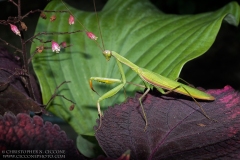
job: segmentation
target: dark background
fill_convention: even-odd
[[[200,86],[206,89],[222,88],[226,85],[231,85],[234,89],[240,90],[240,35],[239,28],[230,25],[226,23],[223,23],[216,40],[207,53],[200,57],[187,63],[184,67],[180,75],[181,78],[187,80],[190,84],[194,84],[196,86]],[[151,0],[159,9],[166,13],[175,14],[194,14],[217,10],[231,1],[228,0],[217,1],[215,0],[203,0],[199,1],[191,0]],[[22,0],[22,14],[24,14],[31,10],[42,9],[50,2],[46,0]],[[8,1],[0,1],[0,20],[6,20],[8,16],[17,16],[17,8]],[[0,25],[0,37],[12,44],[16,45],[21,49],[19,41],[17,39],[15,34],[9,34],[9,26]],[[70,126],[69,126],[60,119],[53,116],[45,117],[45,120],[52,121],[52,123],[58,123],[62,129],[66,131],[69,137],[75,140],[77,135]],[[36,14],[32,14],[24,21],[28,27],[28,31],[25,33],[26,38],[31,37],[34,33],[39,15],[37,12]],[[67,0],[68,3],[78,7],[80,9],[88,11],[94,11],[92,1],[88,0]],[[96,0],[97,11],[101,9],[107,1],[105,0]],[[11,52],[15,51],[10,48],[7,49]],[[30,44],[27,49],[30,50]],[[0,45],[2,45],[1,41]]]

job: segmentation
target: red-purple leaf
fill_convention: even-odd
[[[59,151],[65,158],[72,159],[84,159],[84,157],[79,153],[72,140],[68,139],[65,132],[60,129],[58,125],[53,125],[52,123],[48,122],[43,123],[42,117],[36,116],[32,118],[27,114],[21,113],[16,116],[11,113],[7,113],[3,115],[5,116],[0,116],[0,153],[5,155],[7,150],[31,150],[42,151],[41,155],[57,155],[56,153]],[[53,154],[48,153],[50,150],[55,151]]]
[[[199,102],[209,116],[218,121],[216,122],[208,119],[203,115],[195,102],[190,99],[183,99],[176,96],[160,96],[156,97],[148,94],[143,102],[146,115],[149,123],[145,133],[144,131],[145,123],[139,103],[138,99],[141,94],[137,94],[135,98],[131,98],[125,103],[108,109],[103,115],[101,127],[96,133],[96,137],[101,147],[109,157],[118,157],[129,148],[131,151],[131,159],[211,159],[224,158],[240,159],[240,102],[240,96],[238,92],[234,91],[229,85],[223,89],[206,91],[216,98],[216,100],[212,102]]]
[[[97,157],[96,160],[129,160],[130,158],[130,150],[127,150],[126,152],[122,154],[119,158],[115,159],[117,158],[113,158],[102,156]]]
[[[14,114],[21,113],[28,113],[28,111],[38,112],[42,112],[42,107],[41,109],[40,104],[33,100],[25,94],[24,93],[20,91],[12,85],[8,85],[10,86],[5,87],[4,91],[0,91],[0,114],[3,114],[8,111],[12,111]],[[0,83],[0,85],[2,84],[4,83]]]
[[[26,77],[18,75],[14,75],[15,72],[16,74],[16,70],[21,70],[20,64],[18,60],[11,54],[4,49],[4,48],[0,47],[0,114],[4,114],[6,111],[10,111],[14,113],[14,114],[26,112],[31,111],[36,112],[40,112],[44,109],[40,106],[39,102],[41,102],[40,92],[36,85],[35,79],[30,75],[31,83],[33,87],[35,96],[37,98],[38,102],[34,101],[33,99],[28,96],[28,91],[27,91],[24,83],[27,82]]]

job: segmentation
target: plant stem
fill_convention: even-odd
[[[29,68],[30,68],[27,62],[28,61],[27,56],[26,50],[26,46],[24,38],[22,31],[20,31],[21,33],[20,39],[21,41],[22,49],[23,65],[23,69],[26,69],[28,75],[30,75],[29,72]],[[33,100],[37,100],[36,99],[34,95],[34,92],[31,84],[30,77],[27,78],[28,81],[27,85],[27,89],[29,93],[29,95],[32,99],[33,97]],[[18,0],[18,17],[19,23],[22,19],[21,12],[21,0]],[[19,28],[21,28],[20,26],[20,22],[19,24]]]

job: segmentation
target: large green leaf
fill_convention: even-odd
[[[173,15],[165,14],[158,10],[147,0],[109,0],[99,15],[104,44],[106,49],[115,51],[139,66],[143,67],[173,79],[177,78],[184,64],[189,61],[201,55],[207,51],[213,43],[223,20],[226,20],[229,24],[237,26],[239,22],[239,7],[237,3],[233,2],[214,12],[192,15]],[[103,56],[102,52],[92,40],[88,39],[85,33],[78,33],[69,35],[44,36],[40,37],[46,40],[53,39],[59,43],[65,41],[73,46],[62,51],[58,54],[46,50],[40,55],[35,56],[33,65],[40,82],[44,102],[46,102],[54,91],[55,87],[65,80],[72,81],[60,90],[62,94],[76,102],[76,108],[72,111],[67,110],[70,103],[60,98],[55,99],[53,105],[49,108],[52,112],[68,121],[78,134],[93,135],[94,133],[93,126],[96,125],[96,120],[98,117],[96,105],[98,97],[89,87],[89,78],[93,76],[113,78],[121,78],[114,58],[107,62]],[[55,13],[57,17],[56,21],[52,22],[40,19],[37,26],[36,33],[44,31],[53,32],[57,32],[74,31],[79,29],[83,29],[79,23],[69,26],[68,21],[69,13]],[[69,7],[75,16],[88,30],[98,34],[97,24],[95,14],[77,10],[71,7]],[[124,100],[124,94],[122,90],[121,92],[114,96],[101,102],[101,108],[103,111],[106,107],[111,106]],[[142,84],[141,79],[129,68],[124,66],[124,71],[128,81],[138,84]],[[59,1],[52,1],[44,10],[66,10],[63,4]],[[114,85],[94,84],[96,90],[101,95],[114,87]],[[125,89],[128,95],[133,95],[136,90],[136,86],[126,85]],[[32,46],[32,53],[39,44],[35,42]]]

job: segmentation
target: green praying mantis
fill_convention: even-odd
[[[176,80],[173,80],[163,76],[159,74],[138,66],[119,54],[117,52],[108,50],[104,50],[102,53],[108,62],[113,56],[115,59],[119,70],[121,75],[121,79],[108,78],[100,77],[91,77],[89,81],[90,87],[92,90],[96,92],[93,87],[92,82],[93,81],[95,81],[108,84],[116,83],[120,84],[98,98],[97,102],[97,106],[98,112],[100,118],[100,122],[99,129],[101,125],[101,119],[103,116],[100,105],[100,102],[115,95],[116,94],[122,89],[123,89],[127,82],[126,79],[122,64],[124,64],[132,69],[143,81],[146,90],[143,94],[139,99],[139,101],[141,108],[144,120],[145,120],[145,130],[148,124],[147,117],[148,116],[146,116],[142,102],[143,99],[149,92],[154,86],[160,93],[165,94],[167,94],[171,92],[176,92],[190,97],[194,100],[201,110],[204,115],[209,119],[211,119],[206,113],[196,99],[211,101],[215,100],[215,98],[209,94],[206,93],[197,89],[181,83]],[[83,26],[79,21],[78,22]],[[101,30],[100,33],[101,35]],[[169,90],[167,91],[164,90]]]
[[[103,100],[113,96],[117,93],[124,87],[127,82],[126,83],[126,79],[121,62],[122,63],[129,67],[138,74],[138,76],[142,79],[144,84],[147,89],[144,93],[139,99],[139,103],[140,103],[143,114],[143,115],[145,122],[145,130],[148,124],[147,118],[143,107],[142,100],[154,86],[160,93],[165,94],[167,94],[171,92],[176,92],[184,95],[189,96],[193,99],[200,108],[203,114],[209,119],[211,119],[206,113],[203,109],[201,105],[195,100],[198,99],[212,101],[216,99],[212,96],[204,92],[197,89],[173,80],[151,71],[140,67],[133,63],[128,60],[114,51],[105,50],[104,52],[103,50],[103,55],[105,56],[106,60],[110,60],[111,56],[115,58],[121,75],[122,79],[117,79],[98,77],[91,77],[90,80],[90,86],[93,91],[95,91],[92,86],[92,80],[108,84],[116,83],[120,83],[120,84],[100,97],[97,102],[98,113],[100,117],[100,120],[103,115],[100,108],[100,102]],[[164,89],[168,90],[167,93]]]

